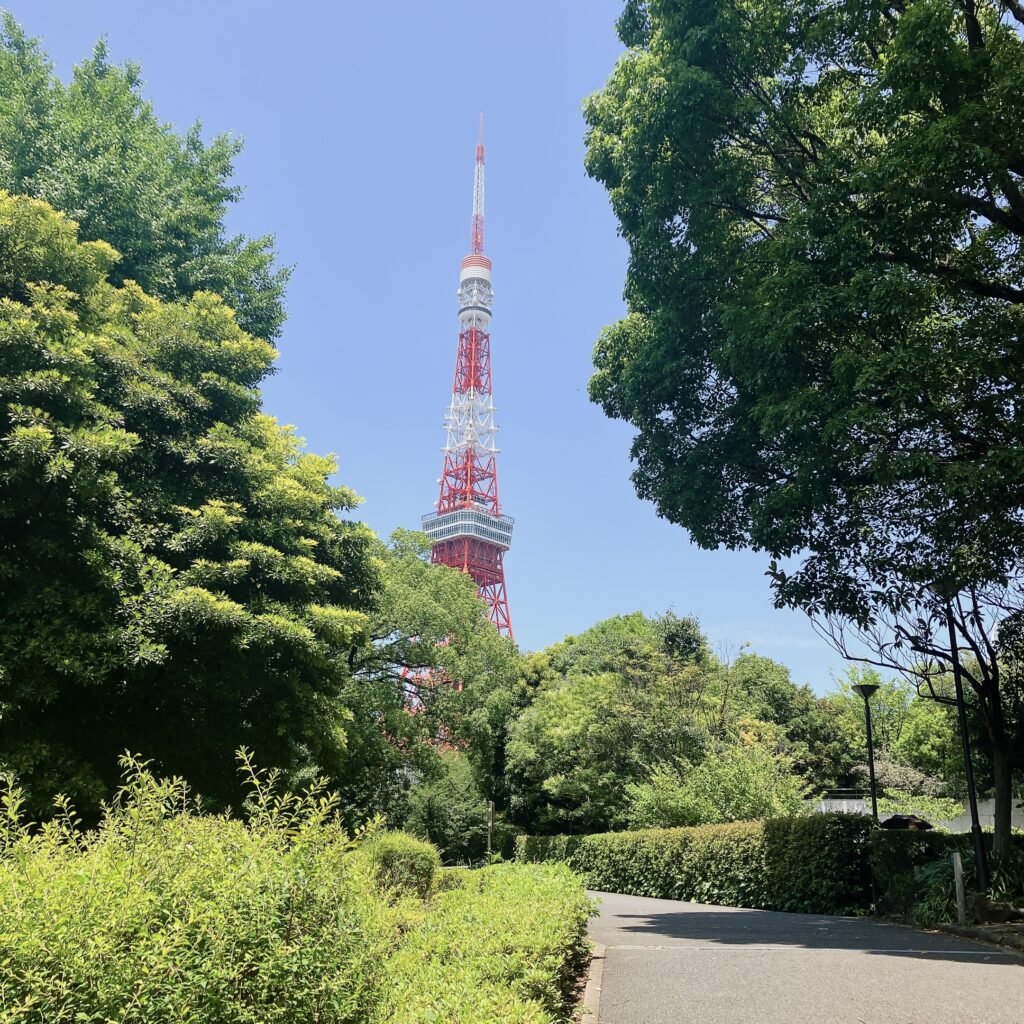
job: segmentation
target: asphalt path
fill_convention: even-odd
[[[591,936],[605,947],[600,976],[598,1024],[882,1024],[1024,1024],[1024,957],[968,940],[864,919],[748,910],[593,892],[601,900],[600,915],[591,922]]]

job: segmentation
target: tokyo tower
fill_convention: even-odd
[[[492,298],[492,263],[484,253],[484,165],[483,118],[481,114],[479,142],[476,147],[470,253],[462,260],[458,294],[460,328],[451,401],[444,422],[446,440],[440,490],[435,510],[423,517],[422,528],[432,542],[432,562],[457,568],[472,577],[488,609],[489,617],[502,635],[513,636],[504,576],[503,556],[510,546],[514,519],[502,513],[498,493],[494,415],[489,332]]]

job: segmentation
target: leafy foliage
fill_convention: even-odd
[[[694,620],[667,616],[653,620],[636,613],[610,619],[531,656],[524,665],[523,702],[509,720],[505,767],[510,820],[531,832],[596,831],[629,823],[676,824],[722,821],[795,810],[805,786],[814,790],[849,782],[863,755],[855,718],[846,717],[842,705],[815,697],[808,687],[794,684],[786,667],[749,651],[728,662],[714,656]]]
[[[874,827],[868,818],[844,815],[815,815],[803,817],[670,829],[659,829],[569,837],[521,837],[517,842],[517,858],[528,862],[560,858],[585,876],[589,888],[605,891],[752,908],[829,913],[844,913],[868,908],[871,901],[868,865],[868,841]]]
[[[0,192],[0,561],[5,597],[0,614],[0,746],[40,812],[60,790],[92,809],[113,788],[117,753],[142,748],[166,769],[188,775],[214,803],[238,798],[232,751],[245,743],[288,772],[343,774],[348,713],[341,698],[348,678],[344,657],[360,640],[379,581],[367,527],[337,517],[360,500],[350,489],[330,485],[335,460],[305,453],[295,435],[261,412],[257,387],[270,371],[275,353],[268,344],[245,333],[221,299],[205,292],[173,305],[157,301],[132,283],[116,289],[104,279],[117,255],[104,242],[78,242],[76,225],[43,203]]]
[[[823,5],[815,0],[630,0],[619,28],[627,47],[604,90],[587,101],[589,173],[605,185],[630,250],[627,317],[604,332],[595,349],[591,396],[607,413],[636,427],[634,482],[639,494],[704,545],[765,551],[777,602],[809,611],[844,653],[927,678],[953,662],[946,622],[978,662],[966,675],[981,713],[993,766],[1000,849],[1008,837],[1012,773],[1024,767],[1024,691],[1008,657],[985,638],[1011,634],[1024,606],[1024,470],[1020,416],[1024,323],[1024,92],[1024,7],[998,0],[865,0]],[[836,637],[835,624],[859,631],[852,643]]]
[[[489,621],[471,578],[456,570],[429,562],[429,540],[422,534],[398,529],[387,544],[376,540],[371,547],[381,584],[369,613],[367,627],[347,651],[346,666],[353,683],[345,691],[345,706],[352,713],[345,769],[335,780],[352,811],[347,820],[352,825],[377,812],[400,824],[409,813],[414,779],[430,780],[442,774],[436,750],[444,745],[458,744],[472,767],[475,788],[484,793],[501,775],[493,770],[520,661],[514,642],[500,636]]]
[[[882,912],[906,917],[925,927],[932,927],[941,922],[955,919],[955,896],[951,858],[954,849],[960,851],[967,888],[974,886],[974,861],[970,834],[950,834],[939,831],[892,831],[881,829],[872,833],[870,858],[878,897],[878,909]],[[990,896],[1019,902],[1024,896],[1024,838],[1015,834],[1011,838],[1009,854],[992,871]],[[993,833],[985,833],[982,838],[990,855],[993,847]]]
[[[924,699],[917,699],[911,702],[901,734],[893,749],[893,754],[924,776],[943,780],[950,792],[964,796],[966,788],[963,758],[954,710],[948,706]],[[983,745],[975,743],[974,748],[984,750]]]
[[[653,0],[629,5],[646,28],[622,27],[629,46],[605,89],[588,101],[588,171],[606,186],[631,252],[627,291],[631,315],[604,334],[596,350],[592,395],[607,411],[636,425],[637,490],[707,547],[744,545],[799,560],[774,575],[780,601],[867,617],[877,589],[952,577],[962,584],[1002,578],[1006,564],[1022,552],[1020,468],[1011,452],[1020,438],[1014,410],[1024,311],[1021,196],[1024,42],[1001,3],[919,0],[897,4],[866,0],[823,8],[818,2]]]
[[[361,844],[360,853],[369,859],[373,867],[374,876],[381,887],[388,892],[409,893],[425,900],[433,890],[441,859],[435,846],[404,833],[376,831]]]
[[[0,795],[0,900],[5,912],[0,935],[0,1017],[7,1022],[98,1019],[150,1024],[181,1022],[321,1021],[329,1024],[419,1024],[442,1019],[459,1024],[552,1024],[566,1017],[569,998],[587,954],[585,927],[591,907],[578,879],[561,865],[507,865],[478,872],[426,894],[424,864],[436,865],[436,853],[415,840],[376,834],[352,841],[338,826],[339,799],[317,783],[303,796],[279,791],[277,775],[255,772],[247,762],[249,821],[203,815],[180,780],[160,781],[136,759],[126,760],[126,782],[95,832],[82,833],[70,810],[38,828],[20,821],[21,794],[9,785]],[[382,893],[374,864],[393,870]],[[414,869],[414,881],[401,877],[402,863]]]
[[[495,1020],[512,1024],[550,1024],[567,1018],[579,977],[589,955],[585,924],[593,909],[577,878],[563,865],[535,865],[526,870],[511,863],[466,873],[464,884],[439,894],[432,900],[429,914],[389,962],[387,992],[372,1020],[374,1024],[426,1024],[435,1020],[460,1024],[492,1024]]]
[[[0,38],[0,188],[42,199],[79,223],[82,239],[107,241],[122,255],[111,278],[118,284],[135,280],[146,292],[165,300],[190,297],[199,292],[217,292],[236,312],[243,331],[266,340],[278,336],[285,316],[282,301],[289,270],[274,268],[273,239],[227,235],[223,221],[229,205],[238,200],[241,190],[230,183],[233,162],[241,150],[241,141],[222,135],[204,144],[198,122],[182,136],[158,120],[150,103],[143,98],[141,73],[137,64],[112,65],[103,42],[97,44],[91,57],[76,66],[70,85],[61,83],[36,41],[27,38],[10,14],[4,14]]]
[[[960,816],[965,808],[961,801],[951,798],[924,795],[889,788],[884,796],[878,797],[878,808],[880,816],[886,816],[894,814],[917,815],[932,823],[940,823],[952,821]]]
[[[486,854],[488,808],[467,755],[453,750],[440,752],[431,774],[412,787],[409,796],[409,812],[403,824],[404,829],[433,843],[441,852],[446,863],[467,864],[480,861]]]
[[[628,816],[631,828],[637,829],[720,823],[796,815],[803,812],[807,786],[792,772],[792,761],[774,752],[763,743],[745,742],[725,746],[711,754],[699,766],[679,765],[675,769],[659,765],[647,783],[631,786]]]
[[[659,619],[651,619],[639,612],[604,619],[579,635],[570,635],[547,650],[554,671],[567,675],[594,675],[613,668],[624,659],[641,657],[652,649],[659,649],[684,661],[703,661],[707,655],[707,641],[694,618],[680,618],[671,612]]]
[[[398,915],[379,895],[365,861],[352,856],[353,843],[330,822],[334,801],[320,789],[300,798],[274,793],[265,778],[251,776],[253,814],[249,823],[199,814],[181,780],[159,781],[137,761],[128,761],[126,782],[95,833],[82,834],[68,815],[34,831],[12,819],[18,793],[8,789],[4,805],[9,813],[0,836],[0,901],[4,907],[4,927],[0,933],[0,1013],[5,1021],[114,1019],[151,1024],[187,1019],[220,1024],[260,1019],[346,1021],[365,1020],[386,980],[384,965],[397,940]]]

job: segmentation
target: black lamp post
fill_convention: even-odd
[[[852,686],[852,690],[860,695],[864,699],[867,739],[869,774],[872,809],[873,822],[878,823],[877,795],[874,761],[870,705],[869,699],[880,687],[876,684],[861,683]]]

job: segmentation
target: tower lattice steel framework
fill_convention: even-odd
[[[470,254],[462,260],[458,294],[460,328],[452,395],[444,423],[446,439],[439,497],[434,512],[423,516],[423,529],[432,541],[432,562],[460,569],[472,577],[488,607],[490,619],[503,635],[513,635],[504,576],[503,556],[510,546],[514,519],[502,513],[498,493],[494,412],[489,333],[492,299],[492,263],[484,253],[484,164],[483,119],[481,114],[480,138],[476,148]]]

